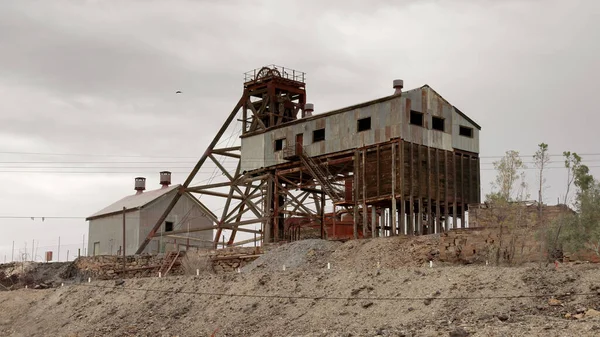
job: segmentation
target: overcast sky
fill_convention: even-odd
[[[133,192],[133,178],[146,175],[148,189],[158,188],[158,171],[172,169],[174,184],[183,181],[241,95],[244,71],[273,63],[307,72],[307,100],[314,102],[317,113],[392,94],[392,80],[402,78],[406,90],[428,84],[481,125],[482,196],[494,177],[491,163],[511,148],[531,156],[540,142],[548,143],[552,155],[567,150],[579,152],[595,174],[600,176],[600,116],[596,99],[600,69],[600,1],[516,1],[132,1],[0,1],[0,186],[0,261],[11,258],[12,241],[19,249],[35,240],[41,257],[46,246],[56,246],[60,235],[62,260],[80,246],[88,224],[82,219],[9,219],[4,217],[84,217]],[[566,170],[550,169],[546,202],[553,204],[565,191]],[[555,155],[551,167],[562,167],[562,159]],[[535,170],[526,171],[533,185]],[[213,171],[205,169],[201,178],[207,178]],[[532,199],[538,188],[531,186]]]

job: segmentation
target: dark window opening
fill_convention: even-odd
[[[410,115],[410,124],[417,125],[422,127],[423,125],[423,113],[417,111],[411,110]]]
[[[167,222],[169,221],[165,222],[165,232],[169,232],[173,231],[173,222]]]
[[[281,151],[283,148],[285,144],[285,139],[278,139],[276,140],[275,141],[275,151]]]
[[[319,129],[313,131],[313,142],[324,141],[325,139],[325,129]]]
[[[371,129],[371,118],[369,117],[361,119],[360,118],[357,122],[357,132],[359,132],[369,130]]]
[[[433,116],[432,119],[432,129],[442,131],[444,131],[444,119],[442,118]]]
[[[468,127],[462,126],[460,126],[459,131],[459,135],[472,138],[473,136],[473,129]]]

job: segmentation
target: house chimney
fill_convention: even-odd
[[[171,172],[167,171],[163,171],[161,172],[160,173],[160,184],[161,184],[163,189],[168,187],[171,183]]]
[[[314,104],[312,103],[306,103],[304,109],[304,117],[308,117],[312,116],[312,112],[314,111]]]
[[[393,81],[393,87],[395,90],[394,95],[401,94],[403,87],[403,80],[399,79],[397,79]]]
[[[135,190],[138,192],[135,194],[142,194],[145,189],[145,180],[147,180],[143,177],[136,177],[135,180]]]

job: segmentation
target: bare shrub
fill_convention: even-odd
[[[214,273],[212,261],[206,253],[198,251],[187,251],[181,262],[182,268],[185,275],[196,275],[196,271],[198,270],[202,273]]]

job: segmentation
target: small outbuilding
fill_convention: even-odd
[[[145,177],[135,177],[135,194],[127,196],[106,207],[85,219],[89,221],[88,246],[88,255],[121,255],[123,247],[123,218],[125,218],[125,254],[133,255],[152,229],[182,185],[171,185],[171,172],[163,171],[160,175],[160,189],[145,191]],[[173,250],[184,250],[192,247],[207,248],[212,246],[214,224],[199,201],[188,192],[184,192],[155,235],[151,242],[147,246],[143,253],[155,254]]]

